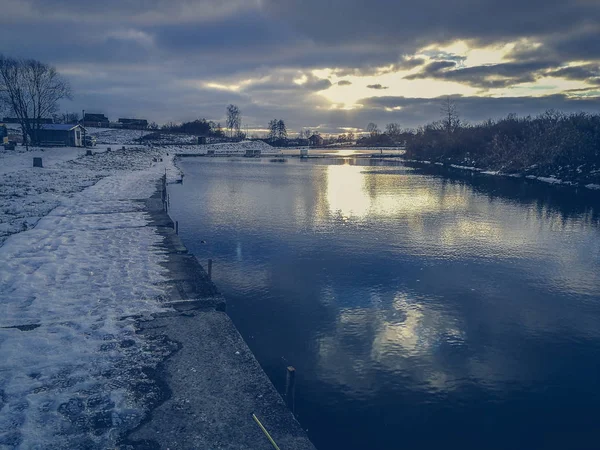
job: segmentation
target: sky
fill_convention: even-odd
[[[415,1],[369,0],[105,0],[101,2],[62,0],[0,0],[0,52],[7,56],[34,58],[53,65],[72,83],[74,98],[61,104],[63,110],[105,113],[112,121],[120,117],[142,117],[160,124],[205,118],[225,124],[225,107],[232,102],[242,111],[242,129],[263,130],[272,118],[283,119],[292,131],[308,128],[326,133],[364,130],[370,121],[382,127],[393,121],[404,127],[414,127],[439,119],[441,99],[451,95],[463,120],[476,122],[513,113],[520,115],[536,114],[552,108],[568,112],[600,110],[600,0],[573,0],[558,2],[543,0],[425,0]]]

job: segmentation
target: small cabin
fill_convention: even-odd
[[[38,141],[41,146],[59,146],[80,147],[84,147],[83,137],[83,133],[85,130],[81,125],[61,124],[42,124],[38,133]]]
[[[319,135],[315,134],[311,135],[308,140],[311,147],[318,147],[322,146],[324,142],[323,138]]]

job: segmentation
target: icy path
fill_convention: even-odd
[[[165,258],[159,246],[162,239],[149,224],[142,200],[148,198],[155,190],[157,180],[172,163],[152,163],[151,154],[113,154],[95,157],[93,167],[81,159],[31,174],[30,168],[25,175],[30,186],[38,186],[35,180],[40,177],[48,189],[59,189],[59,183],[77,180],[74,187],[56,200],[60,205],[40,220],[34,228],[8,237],[0,249],[0,448],[108,448],[113,446],[121,431],[135,427],[157,399],[160,391],[149,376],[156,365],[175,350],[175,344],[165,341],[148,341],[136,335],[134,315],[143,316],[162,310],[157,302],[165,293],[157,284],[165,281],[165,271],[159,263]],[[73,192],[110,173],[97,184],[78,193]],[[134,168],[136,164],[147,168],[135,172],[121,169]],[[38,197],[34,192],[27,195],[34,200]],[[3,184],[4,191],[13,188]]]

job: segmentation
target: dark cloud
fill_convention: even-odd
[[[347,80],[342,80],[337,83],[340,86],[345,86],[352,85],[352,82],[351,82]]]
[[[472,122],[478,122],[490,118],[498,118],[503,117],[510,113],[515,113],[519,115],[535,115],[550,109],[555,109],[567,112],[597,112],[600,107],[600,96],[585,98],[571,98],[565,95],[558,94],[541,97],[481,97],[471,96],[467,97],[459,96],[451,96],[461,117]],[[430,98],[432,99],[388,96],[367,98],[360,101],[366,111],[375,116],[387,116],[403,123],[413,126],[439,118],[441,103],[448,97]],[[380,123],[385,123],[385,120],[379,119]]]
[[[561,34],[555,33],[543,37],[537,42],[529,42],[521,43],[507,56],[511,59],[519,61],[525,61],[549,59],[557,60],[564,63],[572,61],[582,61],[591,60],[600,61],[600,21],[600,17],[596,16],[597,23],[594,26],[581,28],[575,27],[567,32]]]
[[[573,80],[577,80],[586,81],[593,84],[600,84],[600,64],[585,64],[587,65],[565,67],[547,72],[546,75],[550,76],[563,78]]]
[[[484,43],[512,40],[530,36],[542,36],[579,29],[585,26],[595,26],[600,16],[600,2],[588,0],[577,0],[566,2],[548,2],[544,0],[506,0],[502,2],[495,0],[458,0],[450,2],[439,0],[423,0],[419,2],[392,2],[381,0],[366,2],[358,0],[332,0],[325,2],[318,0],[264,0],[265,9],[280,19],[291,23],[318,42],[375,42],[390,45],[395,45],[408,51],[403,53],[412,53],[411,49],[429,43],[459,39],[472,39]],[[342,14],[344,20],[330,20]]]
[[[421,72],[404,77],[411,80],[428,78],[434,79],[459,82],[476,87],[489,88],[497,88],[506,87],[523,83],[535,81],[537,77],[544,75],[549,68],[555,67],[559,64],[555,62],[533,61],[527,62],[507,63],[461,68],[455,68],[456,63],[452,61],[439,61],[427,64]]]
[[[457,82],[482,88],[505,87],[550,75],[597,84],[600,55],[600,2],[593,0],[572,0],[564,3],[544,0],[455,0],[425,0],[410,2],[343,0],[227,0],[106,0],[100,3],[69,0],[0,0],[0,50],[11,56],[32,57],[54,64],[72,81],[76,97],[68,109],[97,109],[114,116],[129,114],[143,115],[158,122],[202,117],[223,121],[224,105],[233,102],[240,105],[248,124],[265,125],[273,116],[284,117],[291,127],[324,125],[324,131],[343,126],[363,127],[370,121],[385,123],[394,120],[414,124],[429,121],[438,116],[439,106],[430,107],[425,99],[411,99],[401,110],[389,112],[374,100],[365,99],[363,108],[350,111],[334,109],[318,92],[331,87],[331,80],[312,76],[311,69],[330,68],[336,77],[378,75],[421,68],[408,79],[433,79]],[[504,64],[464,68],[464,57],[433,48],[426,53],[427,61],[415,52],[431,44],[444,44],[466,38],[471,46],[521,41]],[[573,107],[572,100],[552,96],[514,102],[514,112],[531,111],[537,106]],[[477,101],[460,99],[473,107],[468,114],[486,117],[508,102],[485,98]],[[229,90],[208,88],[209,83],[229,86]],[[579,67],[566,67],[569,61],[579,61]],[[581,91],[581,95],[594,95],[594,91]],[[373,89],[384,89],[382,85],[369,85]],[[294,82],[305,75],[304,84]]]
[[[389,88],[386,86],[384,86],[378,83],[379,84],[373,84],[367,85],[367,88],[377,90],[384,90]]]

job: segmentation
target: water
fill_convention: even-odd
[[[600,447],[600,226],[598,194],[581,194],[521,181],[492,178],[450,179],[400,165],[348,159],[290,160],[284,164],[262,159],[190,158],[182,161],[185,184],[170,186],[171,214],[179,223],[182,240],[201,262],[214,258],[214,280],[227,299],[229,314],[279,391],[284,390],[286,365],[297,367],[296,415],[318,449],[584,449]]]

